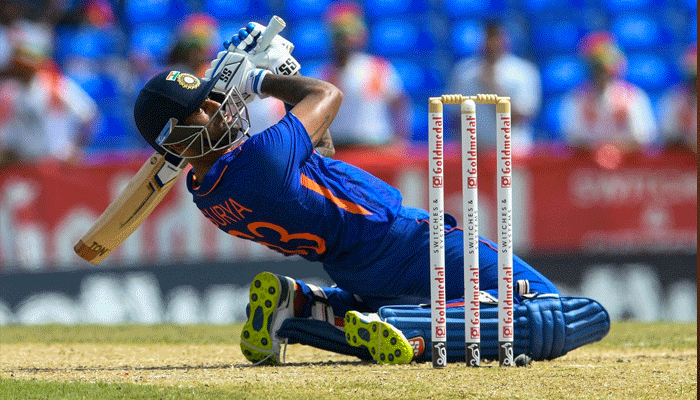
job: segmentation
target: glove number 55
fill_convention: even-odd
[[[231,78],[233,74],[233,70],[232,72],[229,68],[224,68],[219,78],[219,81],[223,82],[228,83]]]
[[[299,71],[299,65],[297,61],[292,58],[288,58],[286,61],[277,68],[280,74],[285,75],[292,75]]]

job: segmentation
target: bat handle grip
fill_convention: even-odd
[[[262,51],[266,50],[269,45],[276,35],[283,30],[286,25],[285,21],[280,17],[276,15],[273,15],[268,24],[264,32],[262,32],[260,41],[257,47],[258,47],[257,51]]]
[[[261,35],[260,41],[258,44],[256,52],[262,51],[266,50],[269,45],[276,35],[283,30],[286,25],[285,21],[280,17],[276,15],[273,15],[268,24],[266,28]],[[234,44],[230,44],[227,49],[229,51],[235,51],[236,48]]]

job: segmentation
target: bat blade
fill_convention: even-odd
[[[186,162],[179,158],[169,154],[165,155],[154,152],[115,200],[111,203],[74,247],[75,252],[84,259],[96,265],[103,261],[109,254],[133,233],[151,213],[173,186],[175,182],[182,172]]]

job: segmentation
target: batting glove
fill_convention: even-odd
[[[215,89],[225,93],[229,91],[232,87],[236,88],[246,103],[250,102],[254,99],[255,95],[259,95],[262,82],[265,75],[270,72],[264,69],[256,68],[246,55],[234,52],[226,51],[220,51],[216,59],[212,61],[210,68],[206,70],[204,77],[210,79],[219,75],[218,81],[215,85]]]
[[[288,75],[293,75],[299,72],[300,68],[300,64],[291,54],[294,48],[293,44],[279,35],[275,36],[266,49],[260,49],[258,43],[266,27],[255,22],[250,22],[236,34],[231,39],[231,41],[224,42],[224,47],[230,51],[248,55],[255,67],[265,69],[277,74]]]

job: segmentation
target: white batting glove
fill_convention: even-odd
[[[210,68],[206,70],[204,77],[207,79],[211,79],[221,73],[215,86],[216,89],[225,93],[229,91],[232,87],[236,87],[246,103],[250,102],[254,99],[255,95],[259,95],[262,82],[265,75],[270,72],[264,69],[256,68],[246,55],[234,52],[226,51],[220,51],[216,59],[212,61]]]
[[[249,55],[251,62],[258,68],[265,69],[277,74],[288,75],[293,75],[299,72],[300,68],[300,64],[291,54],[294,48],[294,44],[277,34],[266,49],[260,49],[258,43],[266,27],[255,22],[250,22],[236,34],[233,35],[230,42],[225,42],[224,47],[231,51]]]

